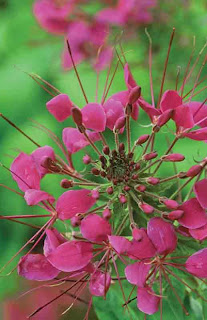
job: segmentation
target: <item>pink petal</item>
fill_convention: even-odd
[[[66,242],[66,239],[54,228],[50,229],[47,229],[46,232],[46,238],[45,238],[43,250],[44,250],[44,254],[46,257],[50,254],[51,254],[53,250],[54,250],[60,245]]]
[[[90,215],[83,219],[81,223],[80,230],[84,238],[85,238],[91,241],[99,242],[106,241],[108,237],[108,235],[111,235],[111,226],[108,221],[101,217],[95,214],[90,214]]]
[[[57,202],[56,209],[58,213],[58,218],[62,220],[66,220],[71,218],[74,216],[78,213],[84,213],[86,212],[95,204],[96,200],[91,197],[91,191],[86,189],[81,189],[83,190],[70,190],[65,192],[58,198]]]
[[[197,240],[202,241],[207,239],[207,224],[203,225],[205,226],[195,229],[189,229],[189,232],[192,237]]]
[[[100,271],[96,271],[96,272],[92,274],[90,279],[89,286],[90,293],[94,296],[104,296],[107,292],[110,286],[111,282],[111,277],[109,273],[104,273]]]
[[[108,237],[110,243],[114,250],[119,254],[126,254],[131,246],[131,244],[129,240],[121,236],[113,236],[113,235]]]
[[[53,148],[52,148],[49,146],[43,146],[38,148],[31,153],[31,156],[35,162],[38,171],[42,179],[46,173],[49,173],[49,171],[41,165],[43,158],[46,157],[51,158],[54,162],[55,158],[55,154]]]
[[[176,108],[182,104],[182,98],[178,95],[177,91],[172,90],[168,90],[166,91],[165,91],[162,97],[160,105],[161,106],[161,110],[164,111],[171,109],[175,109]]]
[[[124,15],[119,11],[115,8],[105,8],[97,13],[96,16],[97,21],[104,23],[107,23],[120,26],[121,25],[123,25],[125,21],[124,19]]]
[[[40,254],[30,254],[22,257],[19,262],[18,267],[18,274],[29,280],[45,281],[48,280],[54,279],[60,272],[60,271],[50,264],[50,263],[44,255]]]
[[[185,202],[179,207],[178,208],[179,210],[183,210],[184,212],[183,216],[179,219],[178,220],[178,221],[181,225],[190,229],[195,229],[199,228],[203,226],[207,223],[207,216],[205,211],[200,205],[196,198],[193,198]]]
[[[39,190],[31,189],[27,189],[29,190],[26,190],[24,197],[28,205],[31,206],[35,205],[42,201],[47,201],[51,203],[54,203],[55,200],[53,196],[46,192]]]
[[[84,136],[78,129],[74,128],[69,128],[69,127],[63,129],[63,134],[62,138],[65,145],[68,151],[72,154],[76,152],[89,145],[89,143]],[[87,130],[86,131],[86,132],[91,140],[94,142],[100,140],[100,138],[99,134],[95,132],[91,132]]]
[[[188,272],[200,278],[207,278],[207,248],[205,248],[203,249],[198,251],[188,258],[186,262],[186,268]]]
[[[199,126],[202,127],[202,128],[207,126],[207,104],[202,105],[204,104],[202,102],[192,101],[186,105],[190,106],[189,107],[193,115],[194,121],[195,123],[199,123]]]
[[[81,269],[88,265],[91,260],[93,255],[92,252],[92,245],[89,243],[78,241],[69,241],[62,244],[55,249],[50,253],[47,258],[53,266],[57,268],[62,271],[69,272],[76,271]]]
[[[147,227],[147,233],[152,242],[156,248],[159,254],[167,254],[174,251],[176,249],[177,243],[177,239],[174,228],[172,224],[165,221],[162,218],[156,217],[149,220]]]
[[[124,116],[124,109],[122,103],[119,101],[114,100],[110,98],[106,102],[103,106],[104,110],[105,110],[106,118],[106,126],[111,130],[113,130],[115,124],[118,119]]]
[[[194,191],[196,195],[196,197],[200,204],[204,209],[207,209],[207,179],[203,179],[195,183],[194,187]]]
[[[157,297],[150,287],[148,287],[142,288],[138,287],[137,294],[137,305],[138,309],[146,314],[151,315],[158,311],[160,299],[161,298]]]
[[[71,109],[73,106],[73,104],[69,98],[66,94],[59,94],[46,103],[47,108],[50,113],[60,122],[61,122],[67,119],[71,114]]]
[[[189,108],[190,107],[184,106],[186,105],[182,105],[176,108],[173,116],[173,120],[175,121],[177,129],[181,128],[188,129],[193,127],[194,126],[194,122],[192,114]]]
[[[144,229],[140,229],[140,235],[141,239],[138,241],[133,239],[131,243],[131,246],[128,251],[128,255],[129,255],[131,259],[141,259],[154,257],[156,253],[156,249],[151,241],[148,236],[145,230]]]
[[[139,104],[142,109],[147,113],[150,118],[152,122],[154,122],[154,118],[159,116],[161,114],[160,110],[155,109],[154,107],[147,102],[141,98],[139,100]]]
[[[124,67],[124,77],[126,85],[128,89],[131,89],[137,86],[137,84],[133,77],[128,64],[127,62]]]
[[[96,103],[89,103],[82,109],[83,123],[85,126],[85,127],[93,130],[99,132],[101,132],[105,130],[106,122],[106,116],[103,108],[100,104]]]
[[[128,103],[129,95],[129,91],[121,91],[119,92],[114,94],[108,99],[112,99],[116,101],[121,102],[121,104],[124,106],[122,107],[126,107],[127,103]]]
[[[30,155],[28,155],[25,153],[20,153],[11,164],[11,170],[13,179],[17,182],[19,189],[20,189],[24,192],[29,189],[40,189],[40,176],[37,170],[35,163]]]
[[[205,128],[207,127],[196,130],[186,133],[183,134],[184,137],[187,137],[193,140],[200,141],[207,140],[207,128]]]
[[[139,287],[144,287],[145,285],[146,279],[151,268],[151,265],[143,262],[136,262],[135,264],[129,265],[125,268],[125,274],[127,279],[130,283],[135,285]]]
[[[98,72],[99,72],[106,68],[110,63],[113,57],[113,49],[110,47],[106,47],[102,49],[95,64],[94,65],[94,69]]]

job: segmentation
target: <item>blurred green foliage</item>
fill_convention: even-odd
[[[60,56],[64,43],[63,38],[48,34],[37,25],[32,13],[32,0],[23,1],[11,0],[0,0],[0,111],[17,124],[24,131],[35,139],[42,145],[49,144],[56,147],[45,134],[34,127],[30,119],[34,119],[54,131],[60,138],[63,125],[55,121],[45,108],[45,104],[50,96],[45,92],[28,76],[22,71],[35,72],[53,84],[63,92],[68,93],[71,99],[79,106],[84,106],[84,101],[77,80],[73,71],[63,72],[61,68]],[[186,1],[176,0],[160,1],[155,11],[155,22],[147,28],[152,38],[153,46],[153,76],[155,97],[158,97],[163,68],[172,27],[176,27],[176,35],[173,45],[168,67],[165,88],[174,88],[178,65],[181,67],[181,75],[183,76],[187,62],[193,47],[193,36],[196,36],[196,55],[206,42],[207,5],[205,0],[192,0]],[[134,77],[142,88],[142,93],[146,100],[150,102],[148,62],[148,39],[142,26],[137,33],[137,37],[123,44],[127,59],[131,66]],[[29,231],[27,227],[6,221],[1,221],[0,228],[0,264],[4,265],[29,237]],[[33,145],[0,118],[0,142],[1,162],[8,166],[17,154],[17,150],[23,150],[28,153],[34,149]],[[22,199],[8,190],[0,188],[0,214],[18,214],[35,212],[36,209],[27,207]],[[192,164],[206,154],[205,145],[189,140],[178,143],[178,149],[189,156],[185,164],[180,165],[180,170],[185,170],[185,166]],[[91,102],[95,96],[96,74],[86,62],[78,67],[82,81]],[[8,277],[0,278],[0,299],[11,297],[15,290],[19,289],[19,281],[15,272]],[[46,191],[59,195],[61,191],[58,183],[59,179],[50,177],[49,184],[47,179],[42,183]],[[109,94],[124,89],[123,73],[120,67]],[[140,124],[149,124],[148,118],[141,113],[139,123],[133,125],[133,133],[136,137],[147,129],[140,126]],[[17,189],[8,171],[0,167],[1,183],[11,187]],[[157,142],[156,149],[161,153],[165,147],[165,134]],[[100,78],[100,97],[107,73],[103,72]],[[87,8],[92,14],[96,8],[96,1],[91,1]],[[81,168],[80,156],[74,156],[78,168]],[[205,92],[199,95],[199,100],[203,101]],[[189,84],[189,88],[191,88],[196,75]],[[167,165],[163,170],[163,175],[168,169]],[[71,125],[69,120],[64,126]],[[15,266],[14,262],[9,269]],[[116,36],[111,34],[111,38]]]

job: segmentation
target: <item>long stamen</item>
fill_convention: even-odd
[[[192,98],[197,84],[200,77],[202,71],[207,61],[207,55],[206,55],[199,70],[198,75],[197,75],[193,89],[189,98],[189,102],[190,102]]]
[[[149,65],[149,69],[150,85],[151,95],[152,103],[153,108],[155,105],[154,96],[153,87],[152,70],[152,40],[150,35],[147,30],[147,28],[145,28],[145,32],[148,38],[149,42],[149,57],[148,61]]]
[[[158,100],[157,107],[159,110],[161,98],[162,96],[163,90],[165,79],[167,68],[169,57],[172,45],[173,40],[175,33],[175,28],[173,28],[173,29],[170,40],[168,48],[167,56],[165,62],[164,68],[163,75],[161,83],[161,86]]]
[[[70,45],[68,40],[66,40],[68,50],[71,60],[72,64],[78,80],[80,87],[86,102],[88,105],[88,100],[84,89],[78,73],[73,57]]]

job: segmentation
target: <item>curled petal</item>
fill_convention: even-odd
[[[121,236],[112,236],[114,235],[108,237],[108,238],[111,245],[116,252],[120,254],[126,254],[129,250],[131,246],[131,244],[129,240]]]
[[[129,90],[135,87],[137,87],[137,84],[133,77],[128,64],[127,62],[124,67],[124,77],[126,85]]]
[[[139,100],[139,104],[141,108],[145,111],[150,118],[152,122],[154,122],[154,118],[158,117],[161,113],[160,110],[158,110],[151,105],[143,99],[141,97]]]
[[[31,153],[31,156],[35,162],[38,171],[41,177],[42,178],[43,178],[45,174],[49,172],[48,169],[44,168],[41,164],[44,157],[47,157],[53,160],[54,162],[55,158],[55,154],[53,148],[52,148],[49,146],[43,146],[38,148]]]
[[[58,198],[56,208],[58,214],[58,218],[62,220],[66,220],[71,218],[77,214],[78,213],[84,213],[86,212],[94,205],[96,201],[95,199],[91,197],[91,191],[86,189],[81,189],[83,190],[70,190],[65,192]]]
[[[40,189],[40,176],[35,164],[35,163],[31,156],[24,153],[20,153],[15,159],[12,163],[11,167],[12,175],[13,179],[17,182],[19,189],[20,189],[24,192],[29,189]]]
[[[72,154],[76,152],[89,145],[89,143],[82,133],[77,129],[75,128],[64,128],[63,131],[63,141],[68,151]],[[99,134],[95,132],[91,132],[88,130],[86,130],[86,132],[91,140],[94,142],[100,140],[100,138]]]
[[[47,258],[54,267],[57,268],[62,271],[68,272],[77,271],[83,268],[88,265],[92,258],[92,245],[89,243],[78,241],[69,241],[71,242],[66,242],[62,244],[52,251],[47,257]]]
[[[22,257],[19,262],[18,267],[18,274],[29,280],[45,281],[48,280],[54,279],[60,272],[60,271],[50,264],[50,263],[44,255],[40,254],[30,254]]]
[[[207,209],[207,179],[203,179],[195,183],[194,187],[194,191],[196,195],[196,197],[201,206],[205,209]]]
[[[161,110],[164,111],[171,109],[175,109],[176,108],[182,104],[182,98],[178,95],[177,91],[172,90],[168,90],[166,91],[165,91],[162,97],[160,105],[161,106]]]
[[[203,225],[205,226],[195,229],[189,229],[189,232],[192,237],[197,240],[202,241],[207,239],[207,224]]]
[[[54,250],[60,245],[65,242],[66,242],[66,239],[54,228],[50,229],[47,229],[46,232],[46,238],[45,238],[43,250],[44,250],[44,254],[46,257]]]
[[[39,190],[31,189],[27,189],[29,190],[26,190],[24,197],[28,205],[31,206],[35,205],[42,201],[47,201],[51,203],[54,203],[55,200],[53,196],[46,192]]]
[[[183,216],[177,221],[183,226],[190,229],[195,229],[199,228],[203,226],[207,223],[207,216],[205,211],[201,206],[196,198],[193,198],[185,202],[179,207],[178,208],[179,210],[183,210],[184,212]]]
[[[128,255],[133,259],[142,259],[147,258],[154,257],[156,253],[156,249],[155,247],[148,236],[145,230],[144,229],[140,229],[140,240],[138,241],[134,239],[132,240],[131,245],[128,251]]]
[[[155,294],[150,287],[146,287],[142,288],[138,287],[137,294],[137,305],[138,309],[146,314],[151,315],[158,311],[160,299],[159,297],[155,295]]]
[[[207,140],[207,128],[205,128],[207,127],[196,130],[186,133],[183,134],[183,136],[187,137],[193,140],[199,141],[203,141]]]
[[[127,279],[130,283],[135,285],[139,287],[144,287],[145,285],[146,279],[151,267],[151,265],[143,262],[136,262],[135,264],[129,265],[125,268],[125,274]]]
[[[104,296],[107,292],[110,286],[111,282],[111,277],[109,273],[104,273],[100,271],[97,271],[91,275],[89,286],[90,292],[93,296]]]
[[[56,96],[49,101],[48,101],[46,105],[49,112],[60,122],[61,122],[67,119],[71,114],[71,109],[73,106],[73,104],[69,98],[66,94],[60,94]]]
[[[106,118],[106,125],[110,130],[114,130],[113,129],[116,122],[119,118],[124,117],[124,110],[123,106],[121,102],[110,98],[106,102],[103,106],[104,110],[105,110]]]
[[[156,217],[149,220],[147,227],[147,233],[152,242],[156,248],[159,254],[167,254],[174,251],[176,249],[177,243],[177,239],[174,228],[172,224],[165,221],[162,218]]]
[[[186,268],[188,272],[200,278],[207,278],[207,248],[200,250],[188,258],[186,262]]]
[[[101,132],[105,130],[106,122],[106,116],[103,108],[102,105],[101,105],[97,103],[89,103],[82,109],[83,123],[85,126],[85,127],[93,130],[99,132]]]
[[[108,221],[101,217],[95,214],[90,214],[90,215],[83,219],[81,223],[80,229],[83,236],[85,238],[91,241],[102,242],[102,241],[106,241],[108,237],[108,235],[111,235],[111,226]]]

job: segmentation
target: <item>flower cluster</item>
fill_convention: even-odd
[[[151,9],[156,6],[156,0],[149,0],[145,1],[141,0],[135,0],[125,1],[121,0],[115,1],[115,4],[110,1],[100,1],[101,8],[105,4],[105,8],[98,11],[92,16],[85,10],[84,5],[88,5],[88,1],[78,0],[36,0],[33,7],[33,11],[36,18],[41,27],[51,34],[64,35],[70,42],[71,48],[73,52],[74,60],[76,64],[82,62],[83,60],[93,58],[93,64],[95,69],[99,71],[106,67],[112,58],[112,49],[108,42],[108,37],[111,32],[111,27],[124,27],[128,34],[132,33],[135,27],[141,24],[148,24],[152,22],[152,16]],[[70,69],[72,66],[70,58],[66,47],[62,56],[62,64],[64,69]],[[99,49],[98,57],[97,54],[97,50]],[[130,32],[127,31],[129,28]]]
[[[124,292],[124,283],[129,282],[137,292],[137,308],[146,315],[154,314],[160,309],[161,320],[166,297],[167,287],[171,289],[186,315],[188,311],[173,284],[172,277],[205,301],[198,289],[190,285],[183,276],[187,274],[194,278],[198,286],[207,279],[207,249],[204,242],[207,237],[207,199],[206,195],[207,183],[205,176],[207,157],[190,167],[184,172],[179,170],[179,163],[185,161],[185,155],[172,151],[182,138],[205,142],[207,138],[207,109],[206,98],[203,102],[191,101],[197,94],[196,88],[202,82],[199,78],[206,61],[205,57],[192,89],[184,95],[184,89],[195,67],[188,66],[180,89],[163,90],[164,82],[172,39],[174,35],[173,31],[164,70],[158,101],[156,106],[152,89],[152,103],[146,102],[140,86],[134,79],[128,63],[123,64],[126,91],[118,92],[107,98],[109,88],[105,88],[101,102],[89,102],[80,81],[86,102],[85,106],[79,108],[68,96],[44,81],[44,85],[49,87],[52,97],[46,104],[47,110],[60,123],[71,117],[74,123],[74,127],[64,127],[62,134],[62,143],[57,136],[41,125],[49,134],[63,153],[63,159],[49,146],[40,146],[3,115],[1,116],[34,143],[37,147],[30,155],[22,152],[12,162],[10,171],[20,190],[19,194],[26,202],[28,206],[36,206],[45,210],[45,214],[6,216],[0,218],[18,221],[22,218],[40,217],[44,221],[42,226],[32,226],[38,229],[28,242],[12,257],[11,261],[26,247],[32,243],[31,247],[18,263],[18,274],[30,280],[47,281],[51,285],[66,283],[71,284],[54,298],[33,312],[30,317],[75,288],[73,306],[87,285],[91,296],[85,319],[88,317],[94,296],[107,297],[107,293],[115,282],[119,283],[123,297],[123,305],[129,310],[131,294],[127,299]],[[141,134],[132,142],[132,126],[137,123],[140,108],[148,115],[151,122],[149,134]],[[41,181],[46,176],[58,175],[63,192],[57,199],[41,187]],[[163,155],[156,149],[156,144],[165,127],[169,135],[169,143]],[[82,160],[85,169],[79,173],[73,161],[73,154],[86,150]],[[168,175],[162,176],[161,166],[173,164]],[[42,253],[32,252],[44,238]],[[66,232],[59,232],[56,226],[57,221],[66,227]],[[125,274],[120,275],[120,268],[123,264]],[[105,137],[114,136],[113,142]],[[68,225],[72,231],[68,232]],[[189,243],[193,244],[189,250]]]

